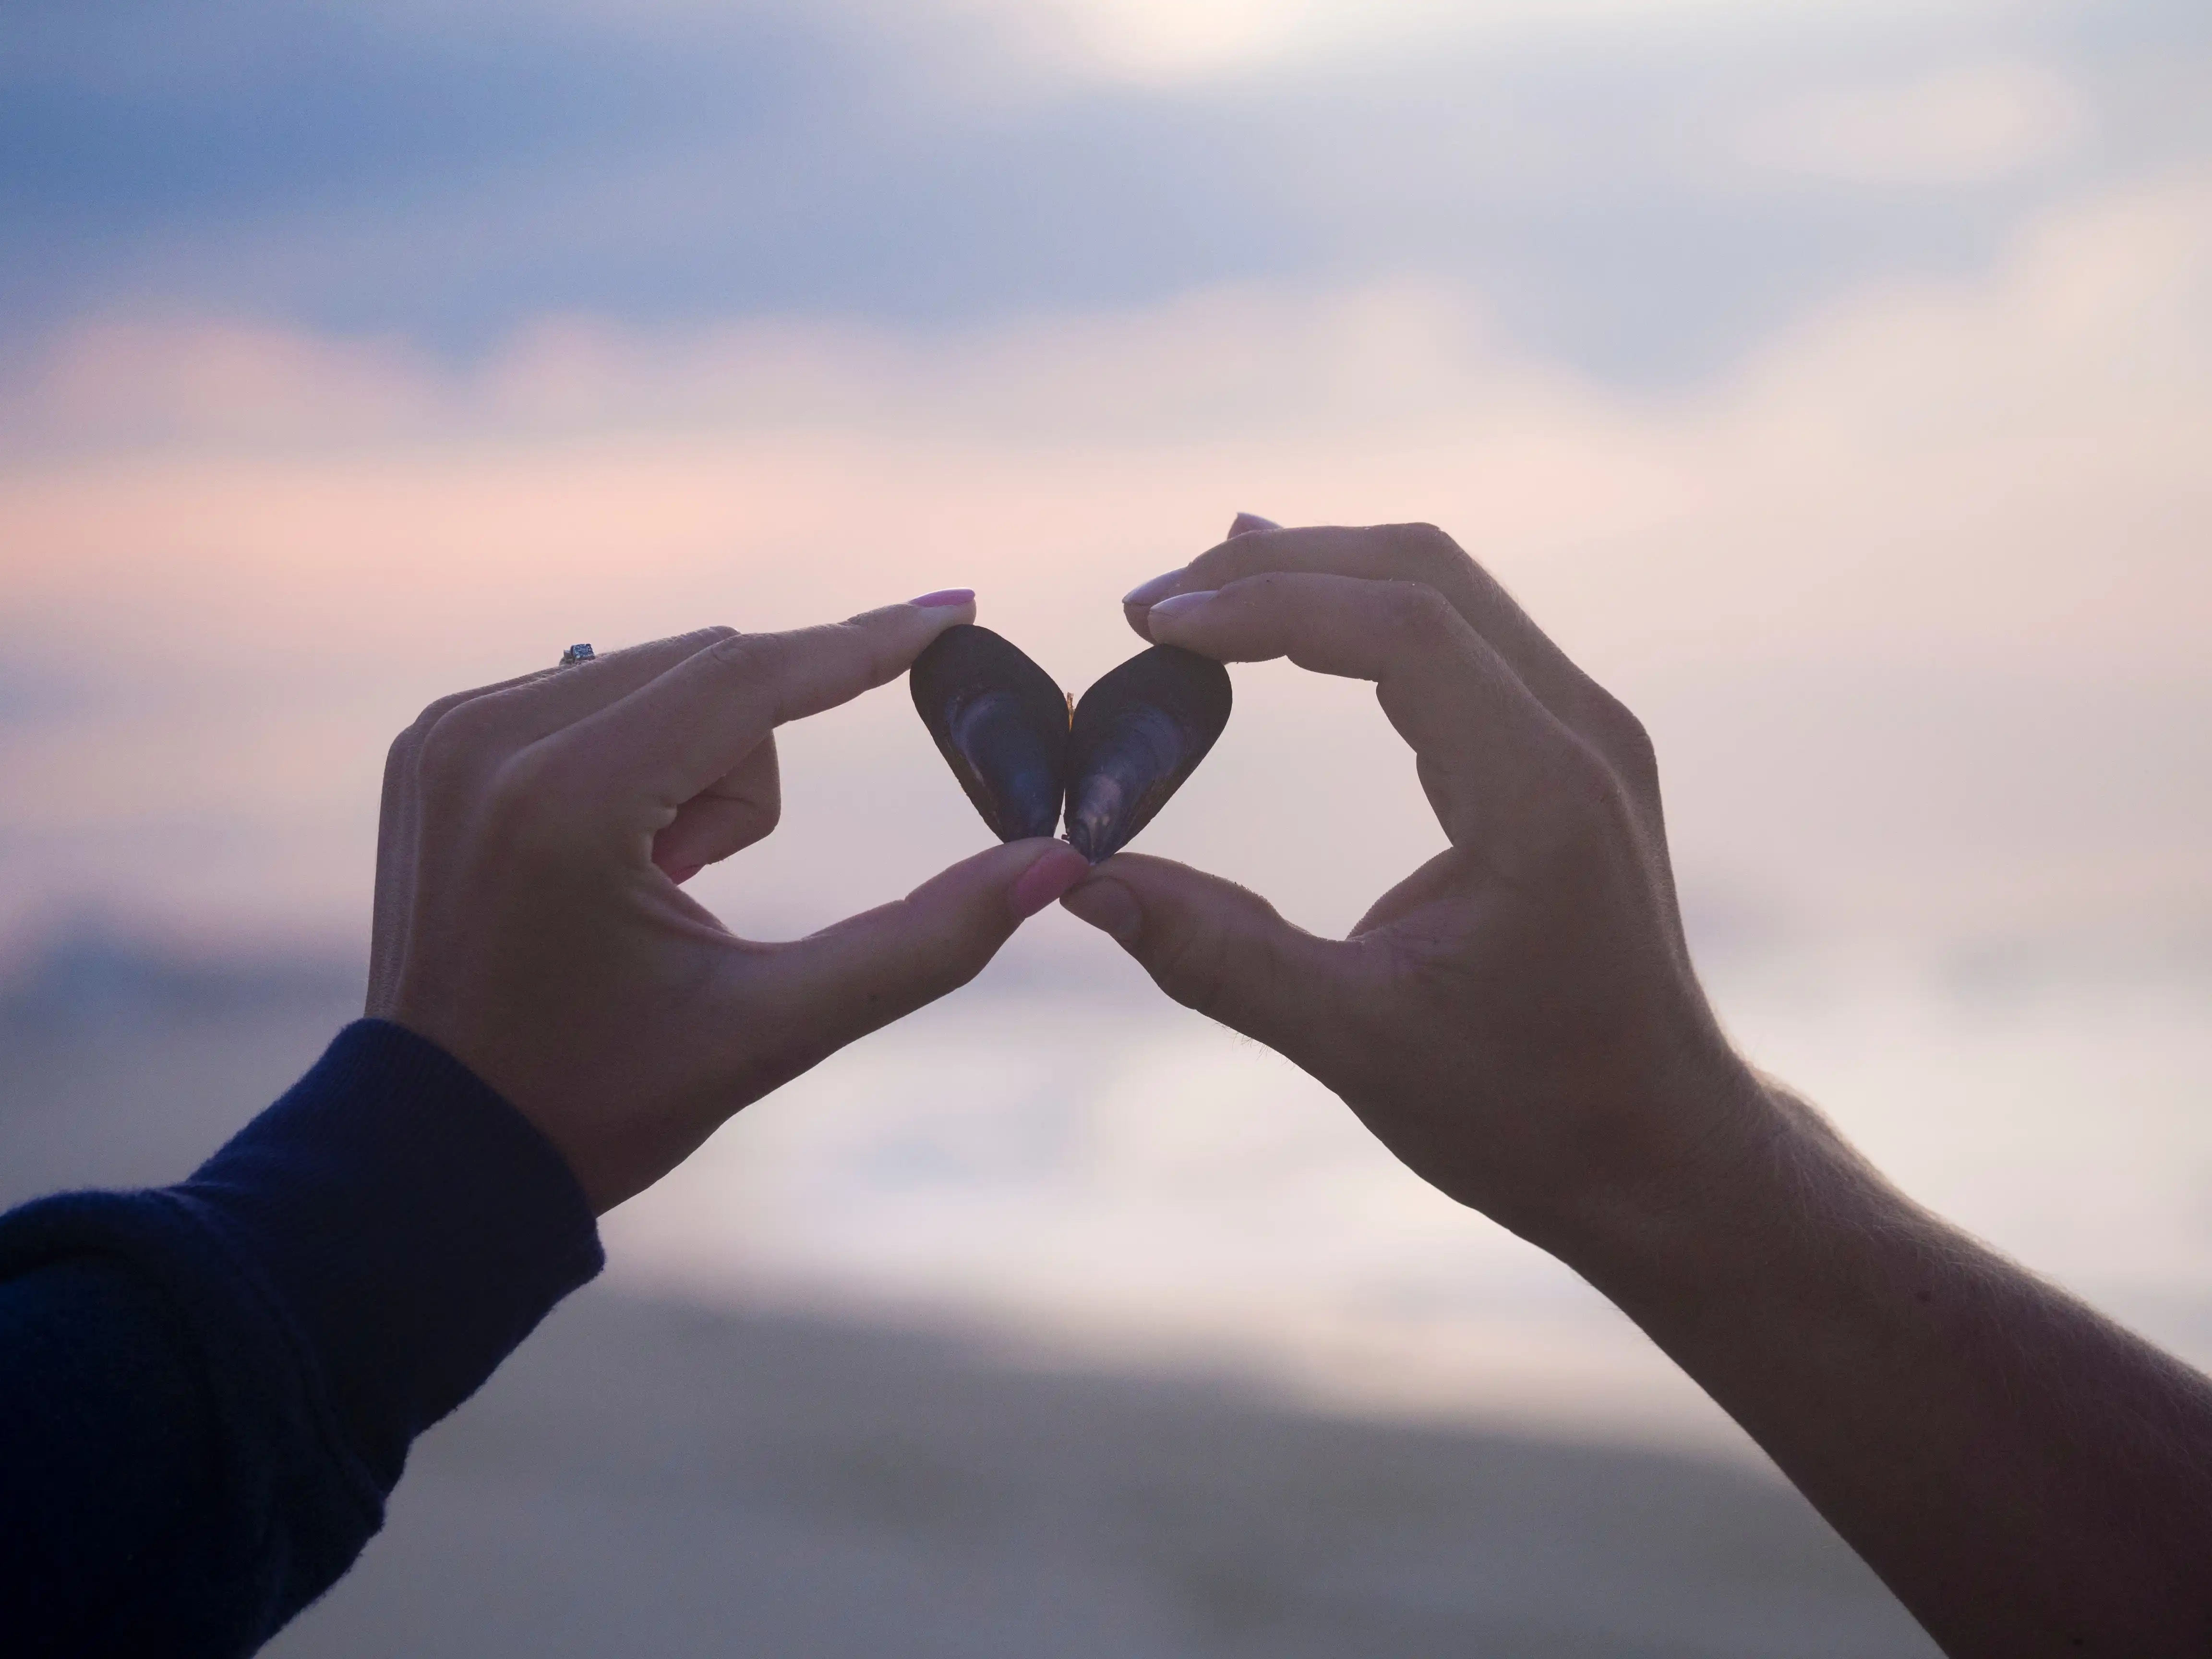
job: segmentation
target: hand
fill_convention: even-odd
[[[1413,1170],[1575,1266],[1708,1389],[1954,1656],[2212,1652],[2205,1568],[2212,1544],[2212,1383],[1945,1224],[1896,1192],[1809,1108],[1762,1084],[1729,1048],[1694,980],[1676,911],[1651,749],[1638,723],[1554,648],[1492,579],[1429,526],[1282,531],[1241,519],[1228,542],[1129,597],[1130,620],[1146,636],[1233,661],[1275,658],[1376,683],[1451,846],[1380,899],[1345,942],[1304,934],[1243,890],[1169,862],[1122,854],[1062,901],[1121,940],[1171,995],[1279,1049],[1336,1091]]]
[[[836,625],[775,635],[712,629],[440,700],[393,744],[386,773],[368,1012],[410,1027],[468,1066],[549,1135],[600,1212],[657,1181],[733,1113],[848,1043],[973,978],[1018,927],[1085,872],[1081,856],[1048,839],[1006,844],[954,866],[906,897],[794,943],[739,940],[679,888],[694,872],[769,835],[781,811],[774,727],[838,705],[899,675],[943,629],[975,616],[967,601],[888,606]]]
[[[1288,924],[1254,893],[1180,865],[1132,854],[1111,859],[1062,900],[1068,910],[1113,934],[1174,998],[1279,1050],[1339,1093],[1403,1162],[1449,1194],[1554,1249],[1597,1218],[1656,1200],[1749,1145],[1773,1108],[1721,1034],[1692,973],[1676,908],[1651,747],[1638,720],[1555,647],[1494,581],[1443,533],[1428,526],[1285,530],[1241,518],[1228,541],[1129,596],[1128,617],[1140,635],[1231,662],[1287,658],[1305,669],[1374,682],[1385,715],[1413,750],[1419,777],[1451,846],[1380,898],[1345,941],[1320,939]]]

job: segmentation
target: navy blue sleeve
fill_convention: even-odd
[[[559,1153],[507,1103],[444,1052],[398,1026],[367,1020],[345,1029],[308,1075],[180,1185],[149,1192],[65,1194],[0,1216],[0,1647],[13,1655],[249,1654],[340,1576],[377,1529],[413,1438],[467,1398],[560,1298],[596,1274],[603,1261],[590,1207]]]

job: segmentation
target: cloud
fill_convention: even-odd
[[[1225,431],[1332,434],[1415,421],[1464,400],[1470,380],[1506,371],[1474,301],[1437,285],[1398,284],[1334,296],[1242,285],[1194,292],[1157,307],[927,333],[796,318],[747,319],[696,328],[641,329],[600,317],[550,317],[531,323],[474,366],[455,367],[401,340],[336,340],[276,324],[216,319],[94,320],[62,335],[17,386],[0,428],[19,447],[64,452],[136,445],[300,447],[400,440],[680,429],[964,434],[997,444],[1209,441]]]
[[[1777,174],[1857,184],[1953,187],[1990,183],[2060,160],[2078,147],[2088,126],[2085,101],[2073,83],[2045,66],[2026,64],[1993,64],[1954,70],[1906,83],[1818,91],[1754,125],[1745,146],[1753,166]]]
[[[2087,198],[2033,225],[1988,278],[1887,283],[1808,320],[1717,386],[1633,394],[1528,355],[1468,295],[1414,283],[1340,294],[1225,288],[1158,306],[944,332],[752,320],[687,331],[549,319],[470,368],[410,349],[232,324],[100,325],[65,342],[41,381],[11,401],[32,421],[0,469],[0,623],[103,697],[78,719],[44,719],[4,739],[18,875],[205,893],[205,867],[165,866],[155,814],[240,825],[229,845],[295,848],[237,864],[253,902],[356,906],[382,742],[430,696],[536,663],[574,638],[611,643],[714,621],[790,626],[959,581],[983,589],[988,614],[1079,685],[1131,649],[1112,596],[1204,546],[1240,507],[1302,521],[1431,518],[1458,532],[1571,651],[1650,717],[1667,760],[1676,848],[1694,881],[1797,924],[1945,930],[2203,914],[2208,769],[2195,764],[2212,712],[2203,658],[2212,418],[2212,179],[2189,177]],[[1402,757],[1358,691],[1263,667],[1243,674],[1238,724],[1159,842],[1275,892],[1300,919],[1340,927],[1434,839]],[[844,872],[917,879],[972,844],[975,828],[894,697],[811,725],[791,744],[795,840],[750,860],[746,878],[816,922]],[[1260,834],[1254,813],[1289,790],[1299,833]],[[877,834],[887,789],[907,805],[895,846]],[[1343,785],[1316,802],[1296,781],[1320,774]]]
[[[750,6],[362,8],[325,14],[234,0],[191,15],[153,6],[137,35],[102,24],[98,9],[42,9],[51,40],[0,65],[0,145],[21,161],[0,184],[0,240],[39,253],[0,266],[0,352],[19,363],[89,316],[241,315],[327,335],[403,337],[465,366],[547,315],[584,314],[643,332],[772,318],[947,331],[1156,306],[1222,288],[1322,291],[1420,284],[1482,293],[1488,316],[1526,349],[1621,385],[1676,386],[1727,373],[1766,340],[1870,279],[1986,270],[2021,222],[2087,184],[2189,164],[2212,134],[2138,112],[2202,105],[2212,45],[2141,0],[2099,8],[2094,30],[2075,10],[1802,9],[1656,12],[1540,37],[1464,35],[1449,15],[1406,9],[1404,35],[1225,79],[1137,83],[1035,62],[1005,7]],[[2050,76],[2063,77],[2087,125],[2062,167],[2022,162],[2053,141]],[[1773,167],[1742,147],[1774,121]]]
[[[0,430],[51,447],[173,441],[283,442],[288,438],[317,441],[412,430],[436,414],[442,397],[434,362],[402,342],[332,341],[278,325],[205,319],[167,322],[114,319],[82,323],[56,342],[27,379],[24,400],[0,419]]]
[[[1048,8],[1066,21],[1096,71],[1152,82],[1236,76],[1330,58],[1373,60],[1411,49],[1576,37],[1607,32],[1638,33],[1687,22],[1702,26],[1778,13],[1794,23],[1905,9],[1893,0],[1870,6],[1865,0],[1060,0]],[[1977,0],[1945,0],[1937,11],[1972,11]]]

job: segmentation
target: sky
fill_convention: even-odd
[[[1072,690],[1133,652],[1119,594],[1211,545],[1239,509],[1296,522],[1443,524],[1654,732],[1693,945],[1746,1050],[1808,1090],[1912,1190],[2038,1266],[2212,1353],[2204,998],[2212,939],[2212,13],[2196,1],[1578,0],[1578,3],[578,0],[329,5],[13,3],[0,26],[0,963],[87,926],[214,947],[362,940],[385,745],[434,696],[554,659],[702,625],[799,626],[953,584]],[[1235,1333],[1336,1389],[1591,1407],[1605,1421],[1709,1411],[1564,1273],[1421,1190],[1287,1068],[1163,1006],[1103,940],[1055,912],[1036,919],[981,985],[753,1109],[610,1232],[634,1274],[989,1306],[1104,1338]],[[1440,842],[1405,756],[1364,687],[1241,666],[1230,731],[1143,843],[1255,884],[1301,923],[1339,930]],[[784,830],[696,885],[739,929],[787,937],[898,894],[986,839],[896,685],[783,734]]]
[[[2200,77],[2212,27],[2185,3],[2019,9],[1947,3],[1914,8],[1686,0],[1560,6],[1085,3],[514,5],[39,4],[11,8],[0,139],[10,158],[0,222],[17,257],[0,281],[15,360],[74,318],[120,310],[246,315],[353,337],[396,336],[450,356],[481,355],[536,315],[578,313],[662,326],[797,313],[933,330],[1012,317],[1148,307],[1206,287],[1246,282],[1330,290],[1420,275],[1477,289],[1531,348],[1612,379],[1660,385],[1721,369],[1780,324],[1870,279],[1986,270],[2027,216],[2088,185],[2201,157],[2206,137]]]
[[[2121,933],[2163,948],[2209,935],[2205,541],[2212,506],[2212,18],[2190,4],[1162,5],[268,4],[13,6],[0,58],[0,616],[15,643],[0,676],[0,912],[21,938],[90,911],[209,933],[358,929],[382,743],[430,696],[535,663],[575,636],[607,645],[720,619],[746,628],[812,621],[952,581],[1075,685],[1126,651],[1113,598],[1207,545],[1243,507],[1289,521],[1432,520],[1457,532],[1659,735],[1686,886],[1708,937],[1919,929],[1960,945]],[[1357,689],[1243,672],[1245,715],[1194,802],[1155,834],[1275,888],[1293,915],[1340,927],[1434,833]],[[971,848],[975,835],[889,695],[794,740],[793,842],[709,890],[787,928],[834,916],[859,857],[896,888]],[[931,803],[894,846],[861,802],[879,787]]]

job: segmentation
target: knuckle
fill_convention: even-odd
[[[1617,788],[1618,781],[1601,755],[1589,740],[1577,734],[1568,734],[1552,747],[1552,771],[1555,787],[1571,801],[1585,807],[1601,805],[1609,793]]]
[[[1218,933],[1186,931],[1172,940],[1152,966],[1153,977],[1172,1000],[1200,1013],[1212,1016],[1223,1006],[1232,981],[1227,941]]]
[[[544,744],[533,744],[502,758],[487,781],[486,795],[495,804],[505,806],[544,797],[552,769],[550,748]]]
[[[798,660],[811,659],[836,665],[841,680],[848,665],[856,665],[866,686],[883,685],[906,671],[918,650],[903,628],[886,626],[881,614],[872,614],[799,631],[796,635],[783,636],[778,664],[780,673],[797,665]],[[904,620],[906,607],[896,607],[894,613]]]
[[[1235,614],[1248,617],[1279,617],[1297,614],[1298,595],[1287,573],[1267,570],[1236,578],[1219,574],[1207,579],[1219,582],[1216,590]]]
[[[714,641],[706,647],[717,667],[732,672],[742,672],[760,655],[760,636],[733,632]]]
[[[714,625],[696,629],[601,657],[601,662],[629,656],[655,656],[669,665],[738,636],[738,629],[726,625]]]
[[[1648,804],[1656,798],[1659,777],[1656,746],[1644,724],[1626,704],[1588,676],[1572,669],[1554,707],[1555,718],[1576,739],[1571,746],[1590,763],[1604,768],[1638,801]]]
[[[387,749],[384,773],[385,782],[388,787],[403,783],[411,777],[416,756],[421,746],[423,732],[418,724],[411,724],[394,737]]]
[[[1216,587],[1244,575],[1256,575],[1263,570],[1261,549],[1252,537],[1232,538],[1200,554],[1186,565],[1186,591],[1200,591],[1208,587]]]
[[[1191,929],[1181,933],[1152,965],[1153,978],[1174,1000],[1202,1014],[1242,1030],[1252,1011],[1266,1005],[1283,964],[1266,934],[1234,925],[1222,928]]]
[[[1423,581],[1395,580],[1382,584],[1382,610],[1384,622],[1394,632],[1412,640],[1431,640],[1448,631],[1456,614],[1440,592]]]
[[[1263,600],[1289,592],[1291,574],[1280,571],[1260,571],[1224,582],[1219,591],[1260,596]]]
[[[449,713],[463,706],[480,694],[475,691],[463,691],[447,694],[427,705],[414,723],[415,727],[426,732]]]
[[[860,650],[868,685],[872,686],[884,684],[906,670],[915,653],[881,629],[860,629]]]
[[[489,723],[483,714],[473,712],[473,702],[463,699],[440,709],[435,704],[416,725],[422,729],[416,753],[416,765],[421,775],[434,783],[447,784],[480,771],[489,752]]]
[[[1578,738],[1559,744],[1553,753],[1547,791],[1562,831],[1562,847],[1580,861],[1595,853],[1635,839],[1638,815],[1626,783],[1614,766],[1587,740]]]
[[[528,853],[541,849],[548,839],[546,831],[563,816],[552,807],[565,790],[559,753],[552,746],[533,744],[503,758],[483,783],[483,820],[493,839],[509,853]]]
[[[1656,787],[1659,778],[1656,747],[1646,726],[1626,705],[1601,688],[1595,691],[1590,718],[1600,746],[1631,787],[1644,792]]]
[[[737,629],[725,625],[715,625],[684,636],[684,643],[688,655],[708,650],[720,652],[729,648],[733,642],[746,637]]]
[[[988,966],[1006,941],[1007,932],[993,919],[978,915],[967,919],[953,931],[954,948],[932,952],[917,976],[927,987],[925,1000],[934,1000],[970,983]]]
[[[757,686],[772,676],[778,652],[775,635],[738,633],[733,630],[706,647],[717,677],[740,689]]]
[[[1456,570],[1469,562],[1468,556],[1450,536],[1434,524],[1418,522],[1391,526],[1389,532],[1400,550],[1410,556],[1418,568],[1439,574]]]
[[[471,692],[452,693],[434,700],[425,707],[412,722],[394,738],[387,759],[392,763],[417,755],[439,722],[453,711],[463,706],[477,694]]]

